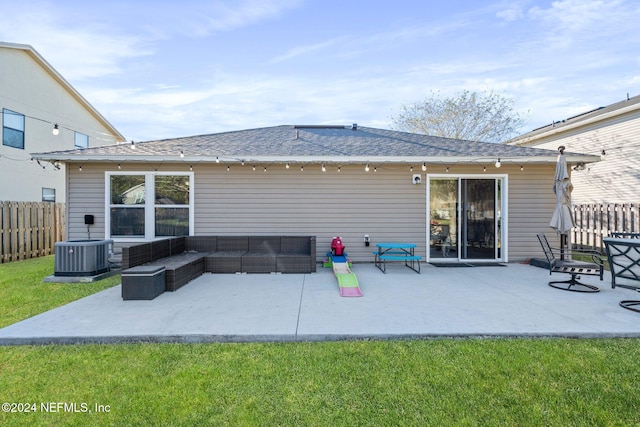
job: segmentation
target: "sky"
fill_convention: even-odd
[[[280,125],[352,125],[391,129],[403,105],[410,105],[433,95],[451,97],[462,91],[494,92],[513,100],[513,110],[526,120],[521,133],[640,94],[640,0],[469,0],[465,1],[385,0],[192,0],[30,1],[0,0],[0,41],[31,45],[128,140],[144,141]]]

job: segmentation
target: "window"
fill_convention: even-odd
[[[108,228],[110,237],[128,237],[151,238],[169,236],[181,236],[191,234],[193,223],[192,217],[193,213],[192,173],[108,173],[107,178]]]
[[[19,113],[7,109],[3,109],[3,145],[20,149],[24,149],[24,138],[25,116]]]
[[[88,136],[78,132],[75,132],[75,148],[88,148],[89,144],[89,138]]]
[[[55,202],[56,194],[56,193],[55,189],[51,188],[42,188],[42,201],[45,202]]]

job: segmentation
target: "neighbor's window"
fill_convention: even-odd
[[[21,149],[24,149],[24,141],[25,119],[24,115],[7,109],[3,109],[3,145]]]
[[[75,148],[88,148],[89,144],[89,138],[88,136],[78,132],[75,132]]]
[[[192,203],[191,186],[192,174],[177,173],[173,174],[144,173],[132,174],[108,173],[108,183],[110,231],[110,237],[142,237],[149,238],[167,236],[181,236],[190,234]]]
[[[56,192],[54,188],[42,188],[42,201],[45,202],[55,202],[56,194]]]

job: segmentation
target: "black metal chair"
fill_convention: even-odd
[[[612,288],[619,287],[640,291],[640,234],[634,233],[612,233],[612,237],[603,238],[604,242],[612,277]],[[640,312],[640,300],[624,300],[619,303],[622,307],[633,311]],[[628,279],[625,283],[616,282],[616,278]]]
[[[570,250],[573,255],[582,254],[590,257],[593,262],[578,261],[562,258],[560,249],[551,247],[545,234],[538,234],[537,236],[548,262],[550,273],[560,273],[572,275],[569,280],[561,281],[549,281],[549,286],[559,289],[576,292],[590,293],[599,292],[599,288],[595,286],[579,282],[579,275],[588,275],[599,276],[601,282],[603,280],[604,270],[604,260],[601,253],[595,250],[575,249]]]

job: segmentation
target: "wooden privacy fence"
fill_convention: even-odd
[[[602,239],[608,236],[613,232],[631,232],[636,233],[640,232],[640,215],[639,208],[640,204],[636,203],[624,203],[602,204],[592,203],[594,204],[587,204],[573,205],[573,211],[575,222],[575,226],[572,230],[572,241],[574,244],[591,247],[604,248]]]
[[[65,224],[65,211],[64,204],[47,202],[6,202],[0,201],[0,263],[4,263],[54,254],[54,246],[56,242],[63,240],[65,234],[64,230]]]

